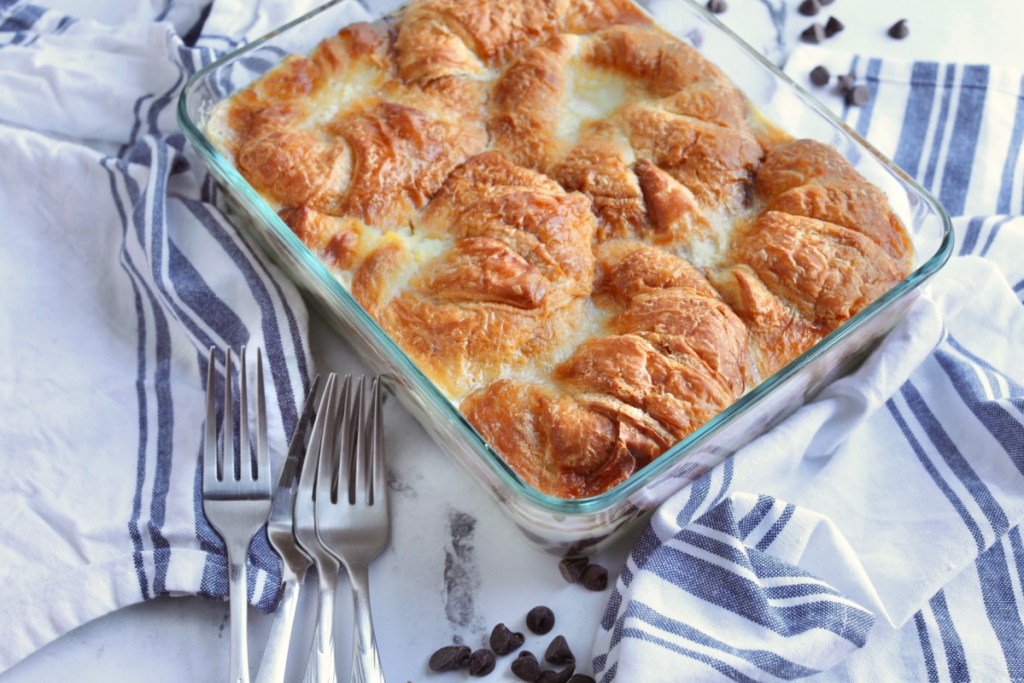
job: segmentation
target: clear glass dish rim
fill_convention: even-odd
[[[183,132],[212,171],[236,193],[290,251],[290,255],[305,266],[326,288],[326,292],[355,317],[389,360],[398,365],[405,378],[413,382],[435,412],[452,420],[468,443],[509,490],[532,505],[553,515],[572,516],[591,515],[616,508],[675,464],[685,452],[698,448],[701,444],[753,406],[776,387],[797,375],[811,362],[834,347],[889,306],[910,293],[937,272],[953,254],[954,231],[950,216],[933,196],[813,96],[694,0],[684,0],[679,4],[722,32],[808,106],[879,162],[926,205],[942,223],[942,233],[938,250],[902,281],[770,377],[764,380],[684,439],[673,445],[645,468],[609,490],[595,496],[567,500],[545,494],[526,484],[439,390],[355,300],[324,264],[310,251],[207,138],[188,114],[187,100],[195,84],[214,71],[273,40],[277,36],[342,3],[355,3],[373,15],[380,13],[362,0],[331,0],[317,8],[228,53],[195,72],[185,84],[178,100],[177,117]]]

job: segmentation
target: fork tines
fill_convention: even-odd
[[[246,367],[246,347],[240,348],[238,446],[237,459],[231,438],[235,428],[232,377],[234,371],[230,347],[225,352],[223,425],[222,442],[218,444],[215,389],[217,376],[215,359],[216,349],[211,346],[209,358],[207,382],[207,415],[204,445],[204,475],[203,479],[204,495],[225,490],[223,485],[229,482],[243,483],[260,481],[259,490],[270,489],[270,472],[262,356],[261,351],[257,347],[256,374],[256,434],[255,454],[252,453],[248,414],[249,394]],[[249,467],[243,467],[247,459]],[[214,481],[222,485],[214,487]]]
[[[216,348],[210,348],[207,382],[207,408],[203,460],[203,508],[209,524],[223,538],[227,557],[231,623],[230,676],[233,683],[248,683],[246,555],[253,536],[266,521],[271,510],[271,482],[261,352],[257,349],[256,376],[256,423],[257,435],[254,454],[250,452],[249,417],[249,396],[245,346],[240,349],[239,391],[238,460],[236,468],[234,440],[234,413],[232,383],[233,368],[230,348],[225,352],[224,399],[222,426],[222,447],[218,448],[216,389]]]

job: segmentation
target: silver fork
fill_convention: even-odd
[[[345,565],[350,580],[354,613],[352,668],[351,681],[359,683],[384,683],[384,678],[372,624],[368,572],[369,564],[388,544],[389,520],[381,411],[379,378],[374,378],[370,391],[370,406],[364,411],[364,378],[360,378],[352,392],[350,377],[346,377],[343,387],[338,436],[340,443],[329,451],[321,452],[317,479],[315,508],[317,533],[323,545]]]
[[[255,467],[251,461],[250,449],[246,352],[244,345],[240,351],[239,444],[239,467],[235,469],[233,441],[234,427],[232,393],[232,357],[230,348],[226,350],[223,420],[223,449],[217,444],[215,348],[210,348],[207,384],[207,406],[203,466],[203,508],[208,521],[225,543],[229,573],[229,598],[231,622],[230,651],[230,679],[232,683],[249,683],[247,636],[247,581],[246,560],[252,537],[267,519],[271,505],[271,487],[261,352],[257,349],[256,372],[257,376],[256,417],[257,432]]]
[[[267,524],[268,540],[282,560],[281,574],[282,594],[277,610],[273,619],[261,662],[255,679],[256,683],[281,683],[285,677],[288,653],[301,584],[312,561],[298,545],[293,532],[293,511],[300,469],[307,454],[307,439],[316,411],[316,396],[320,383],[320,375],[316,375],[313,379],[291,441],[288,454],[280,473],[277,488],[273,495],[271,511]]]
[[[302,470],[294,504],[293,525],[295,538],[300,546],[311,559],[317,570],[319,588],[318,613],[311,650],[304,677],[308,683],[333,683],[337,679],[335,661],[334,638],[334,613],[335,589],[340,563],[322,544],[317,534],[315,515],[315,505],[317,465],[324,452],[330,450],[334,441],[334,425],[338,408],[335,394],[336,374],[330,373],[327,377]]]

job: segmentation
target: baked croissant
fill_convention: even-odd
[[[449,399],[523,481],[551,497],[578,498],[599,495],[632,476],[906,277],[913,259],[910,239],[882,193],[834,149],[814,140],[795,140],[760,117],[733,83],[697,49],[658,27],[630,0],[413,0],[400,14],[375,24],[355,24],[324,40],[308,57],[291,56],[212,114],[209,135],[287,225],[335,274],[360,304]]]

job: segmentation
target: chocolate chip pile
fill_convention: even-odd
[[[559,564],[559,570],[565,580],[570,583],[578,583],[588,590],[595,591],[603,591],[607,587],[608,579],[608,574],[605,568],[589,561],[587,557],[574,557],[570,556],[561,560]]]
[[[836,92],[844,97],[845,103],[850,106],[862,106],[870,102],[871,92],[867,87],[856,82],[856,73],[837,75],[836,80]],[[800,33],[803,41],[817,44],[841,31],[846,27],[832,15],[824,25],[818,22],[811,24]],[[820,65],[813,68],[808,76],[813,86],[825,87],[831,80],[831,74],[825,66]],[[824,5],[830,4],[835,0],[803,0],[797,10],[805,16],[815,16]],[[901,40],[909,36],[909,25],[907,19],[901,19],[888,28],[887,32],[890,37]]]
[[[442,672],[466,669],[470,676],[483,677],[494,671],[498,657],[513,653],[525,644],[524,633],[511,631],[505,623],[499,623],[493,628],[489,638],[489,648],[481,648],[474,651],[467,645],[449,645],[441,647],[432,654],[428,662],[431,671]],[[518,679],[535,683],[595,683],[591,676],[575,672],[576,658],[564,636],[556,635],[549,643],[543,655],[543,662],[552,667],[545,667],[532,651],[521,651],[511,665],[511,671]],[[552,631],[556,620],[553,611],[547,606],[540,605],[530,609],[525,618],[526,627],[535,634],[544,635]]]
[[[430,655],[428,666],[431,671],[444,672],[466,669],[470,676],[483,677],[495,670],[498,656],[508,655],[520,649],[525,643],[525,634],[511,630],[505,623],[499,623],[492,628],[487,647],[473,651],[469,646],[458,644],[443,646]],[[543,662],[556,668],[546,668],[533,652],[523,650],[511,664],[511,671],[518,679],[534,683],[595,683],[592,677],[575,671],[576,659],[564,636],[556,635],[549,643],[543,655]],[[604,591],[608,584],[608,571],[602,566],[592,562],[585,556],[568,556],[559,561],[559,572],[568,583],[577,583],[590,591]],[[546,605],[538,605],[528,611],[524,620],[528,630],[537,635],[546,635],[554,629],[556,618],[554,612]]]

